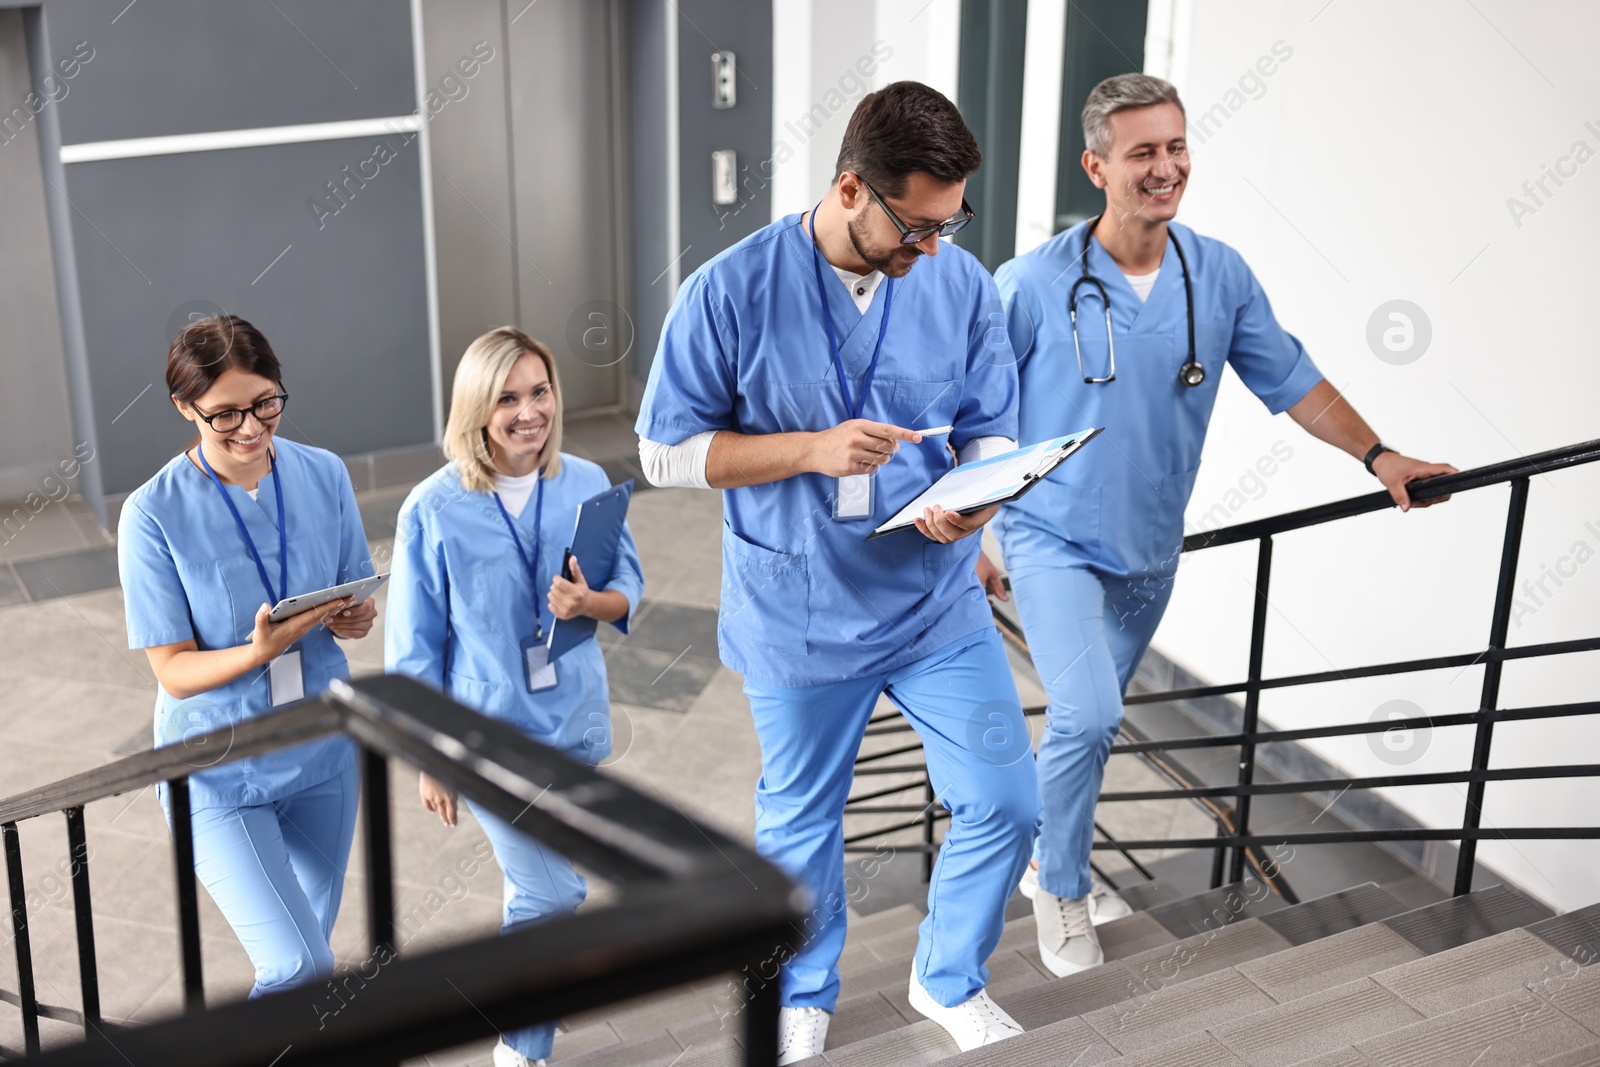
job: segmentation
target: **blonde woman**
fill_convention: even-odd
[[[457,369],[443,450],[450,461],[413,490],[401,508],[386,617],[386,666],[435,686],[462,703],[591,765],[610,753],[608,686],[604,658],[596,640],[588,639],[552,665],[542,664],[543,645],[555,620],[587,616],[626,630],[644,584],[632,536],[625,525],[614,574],[602,589],[589,586],[579,559],[572,557],[570,581],[560,575],[579,504],[611,485],[599,465],[561,452],[561,395],[555,362],[548,348],[516,328],[501,326],[470,344]],[[586,883],[567,860],[489,813],[473,807],[507,879],[502,933],[534,921],[571,913],[586,896]],[[525,1067],[550,1055],[555,1023],[551,1022],[504,1034],[494,1052],[494,1067]],[[457,821],[457,796],[447,787],[423,773],[419,789],[423,804],[449,826]]]

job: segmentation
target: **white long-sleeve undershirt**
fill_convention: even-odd
[[[639,454],[644,472],[648,480],[657,487],[710,488],[706,467],[712,440],[717,432],[713,430],[696,434],[675,445],[668,445],[640,437]],[[1016,442],[1001,436],[987,436],[971,440],[958,452],[958,463],[975,462],[1017,448]]]

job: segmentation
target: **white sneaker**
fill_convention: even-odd
[[[1091,920],[1094,926],[1133,914],[1133,908],[1112,889],[1096,881],[1090,893],[1091,913]]]
[[[510,1047],[503,1038],[494,1046],[492,1058],[493,1067],[545,1067],[547,1061],[542,1058],[538,1060],[531,1060]]]
[[[937,1003],[919,982],[913,969],[909,985],[909,1002],[914,1009],[942,1026],[952,1037],[962,1052],[1022,1035],[1023,1029],[983,991],[954,1007],[945,1007]]]
[[[831,1014],[823,1009],[812,1007],[782,1007],[780,1011],[779,1026],[778,1063],[780,1067],[802,1061],[822,1053],[828,1028],[831,1021]]]
[[[1104,956],[1090,917],[1090,897],[1074,898],[1057,897],[1040,887],[1033,899],[1041,960],[1052,973],[1060,978],[1104,963]]]
[[[1107,885],[1095,879],[1092,884],[1090,899],[1090,912],[1092,924],[1097,925],[1130,915],[1134,912],[1129,904]],[[1038,870],[1030,864],[1025,870],[1019,885],[1019,891],[1026,899],[1034,900],[1039,889]]]

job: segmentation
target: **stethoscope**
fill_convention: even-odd
[[[1092,234],[1102,216],[1097,216],[1086,224],[1083,240],[1081,277],[1075,281],[1069,293],[1069,312],[1075,351],[1081,375],[1086,385],[1113,382],[1116,376],[1115,352],[1108,292],[1103,283],[1088,272],[1088,258]],[[1104,377],[1094,377],[1085,373],[1077,326],[1077,301],[1078,289],[1087,283],[1098,291],[1103,303],[1110,361],[1109,374]],[[1193,290],[1184,253],[1175,233],[1169,229],[1169,236],[1176,251],[1182,273],[1185,294],[1188,350],[1187,358],[1180,368],[1179,379],[1185,386],[1196,387],[1203,383],[1206,375],[1205,368],[1197,361],[1194,334]]]

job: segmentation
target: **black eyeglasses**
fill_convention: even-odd
[[[884,200],[863,178],[861,182],[867,189],[872,197],[900,232],[902,245],[914,245],[926,240],[930,236],[949,236],[959,231],[971,221],[976,214],[963,195],[960,213],[939,224],[914,228],[908,227],[887,204]]]
[[[246,409],[228,409],[207,415],[191,404],[197,416],[203,420],[215,431],[223,433],[231,432],[243,425],[247,413],[252,415],[262,424],[281,416],[287,401],[286,392],[261,399]]]

